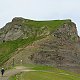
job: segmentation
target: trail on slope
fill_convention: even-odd
[[[28,71],[32,71],[30,69],[23,66],[19,66],[15,67],[15,69],[13,69],[5,71],[3,78],[0,73],[0,80],[8,80],[9,77],[16,74],[24,71],[27,70]]]

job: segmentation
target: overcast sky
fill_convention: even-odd
[[[80,0],[1,0],[0,3],[0,28],[2,27],[8,22],[12,20],[12,18],[17,17],[22,17],[27,19],[28,17],[28,19],[39,20],[48,20],[63,19],[72,19],[72,21],[74,21],[77,25],[78,34],[80,35]]]

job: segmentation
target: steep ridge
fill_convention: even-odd
[[[38,21],[30,20],[22,18],[14,18],[11,22],[5,25],[0,31],[0,40],[1,44],[0,45],[3,45],[4,43],[4,46],[1,46],[0,49],[0,53],[2,56],[1,60],[2,59],[4,59],[4,62],[3,62],[0,64],[4,63],[6,61],[6,63],[4,64],[11,65],[13,60],[14,57],[15,63],[16,64],[20,64],[20,60],[23,60],[23,64],[32,63],[48,65],[61,66],[79,66],[80,62],[80,44],[79,37],[77,33],[76,24],[74,23],[70,20],[61,20],[43,21]],[[10,46],[9,51],[10,49],[9,53],[7,50],[7,54],[9,57],[5,60],[3,54],[5,55],[6,53],[7,47],[6,49],[4,48],[5,44],[7,44],[11,45],[13,43],[13,44],[15,43],[17,45],[12,45],[12,47]],[[17,46],[16,48],[11,51],[12,48],[13,46]],[[5,50],[5,54],[3,53]],[[11,44],[10,43],[11,41]],[[14,54],[11,54],[12,53]]]

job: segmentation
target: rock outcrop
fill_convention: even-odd
[[[37,44],[39,45],[39,50],[35,53],[31,55],[31,59],[34,63],[41,64],[50,65],[65,66],[78,66],[80,63],[80,45],[79,38],[77,34],[77,32],[76,25],[72,22],[68,24],[64,23],[64,25],[53,32],[52,31],[50,37],[49,35],[47,39],[43,40],[40,42],[40,40]]]

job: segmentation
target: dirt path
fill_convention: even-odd
[[[0,73],[0,80],[8,80],[9,77],[18,73],[25,71],[25,70],[30,71],[32,70],[28,70],[30,69],[22,66],[18,66],[16,67],[14,68],[16,69],[10,69],[12,70],[5,71],[3,78]]]
[[[27,67],[22,66],[18,66],[13,69],[5,71],[5,73],[3,77],[2,77],[0,73],[0,80],[8,80],[10,76],[14,75],[18,73],[22,72],[35,71],[46,72],[51,73],[55,73],[53,72],[42,70],[31,70],[29,66],[29,68]],[[69,75],[71,74],[59,73],[57,74],[66,75],[66,76]],[[74,76],[73,74],[72,76]],[[80,78],[80,77],[79,76],[79,78]]]

